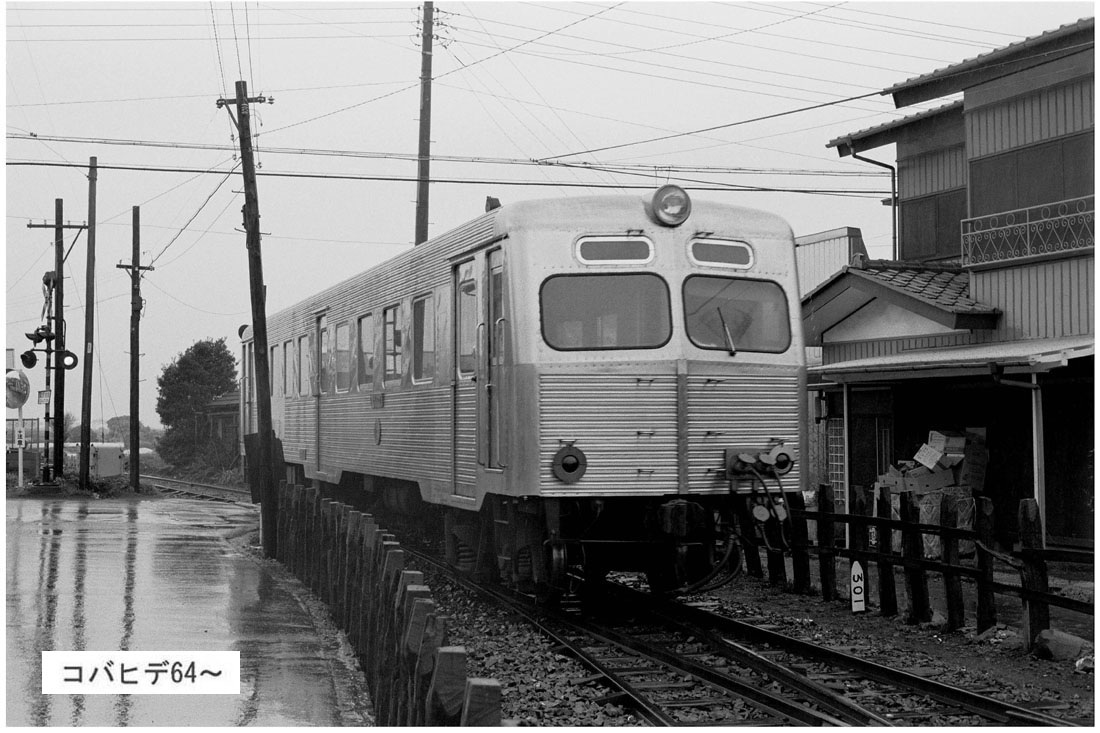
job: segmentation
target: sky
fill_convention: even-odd
[[[156,380],[164,368],[197,341],[221,337],[239,357],[239,328],[251,320],[238,134],[220,99],[233,99],[238,80],[265,102],[251,106],[268,314],[402,252],[414,244],[423,7],[411,2],[292,2],[10,2],[6,4],[6,346],[18,354],[31,345],[24,335],[43,323],[42,276],[54,268],[54,200],[61,199],[67,224],[89,221],[89,161],[97,158],[92,424],[130,413],[130,275],[134,212],[138,206],[141,283],[139,418],[158,428]],[[845,226],[860,228],[871,258],[890,257],[889,172],[836,154],[829,140],[951,102],[951,97],[898,111],[882,89],[1094,14],[1092,2],[435,2],[432,66],[429,236],[439,235],[483,213],[487,195],[508,201],[644,191],[668,182],[685,186],[694,197],[766,209],[785,217],[799,237]],[[65,313],[68,349],[82,355],[85,331],[87,232],[65,229]],[[83,367],[67,372],[65,410],[80,418]],[[42,362],[27,372],[32,390],[25,417],[42,415],[34,394],[46,385]],[[893,145],[865,155],[893,165]]]

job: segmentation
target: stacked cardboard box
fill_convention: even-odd
[[[876,485],[876,494],[881,487],[889,487],[892,497],[892,518],[898,519],[899,493],[912,492],[918,499],[920,509],[919,522],[923,524],[939,524],[942,496],[949,494],[959,499],[959,527],[968,529],[973,527],[974,504],[973,496],[983,490],[987,460],[984,428],[967,428],[965,433],[935,430],[930,431],[927,442],[918,450],[912,461],[902,461],[879,476]],[[933,535],[923,535],[924,553],[927,558],[938,558],[940,554],[940,537]],[[959,550],[964,556],[973,552],[973,542],[962,542]],[[900,532],[894,534],[893,549],[896,553],[901,551]]]

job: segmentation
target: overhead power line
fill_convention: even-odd
[[[878,178],[887,175],[862,167],[851,171],[793,168],[763,168],[662,164],[636,164],[620,163],[613,166],[619,169],[643,169],[664,172],[699,172],[733,174],[795,175]],[[43,136],[9,133],[6,138],[11,139],[136,147],[230,151],[236,150],[231,146],[206,143],[197,143],[60,136]],[[265,148],[265,154],[280,154],[325,157],[396,160],[414,162],[418,157],[414,154],[329,149],[293,148]],[[502,158],[478,156],[432,155],[433,162],[446,162],[474,164],[533,166],[544,165],[546,161],[530,159]],[[218,167],[211,167],[205,172],[219,172]]]
[[[550,184],[540,181],[504,179],[434,178],[430,182],[436,184],[514,186],[562,188],[614,188],[648,190],[652,188],[652,184],[613,184],[558,182]],[[879,198],[888,193],[880,190],[860,189],[839,189],[777,188],[708,182],[702,185],[692,186],[696,190],[738,192],[778,192]],[[266,171],[257,171],[256,175],[265,177],[322,180],[344,180],[410,183],[417,180],[415,176],[387,176],[352,174],[283,172]],[[98,169],[148,172],[224,174],[226,172],[182,167],[158,166],[128,166],[99,164]],[[38,161],[15,160],[6,162],[7,166],[52,167],[81,167],[81,164]]]

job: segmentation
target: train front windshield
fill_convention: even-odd
[[[633,273],[629,274],[555,275],[544,281],[540,296],[542,333],[547,344],[557,350],[655,349],[668,343],[672,335],[669,287],[665,280],[656,274]],[[699,348],[739,352],[783,353],[790,347],[791,335],[786,295],[779,284],[769,281],[701,275],[685,278],[682,292],[686,335]]]
[[[776,282],[700,275],[688,277],[683,285],[685,323],[689,339],[697,346],[707,349],[723,349],[734,353],[738,351],[780,353],[786,351],[791,341],[787,302],[784,291]]]
[[[557,350],[591,350],[659,348],[671,339],[671,313],[669,287],[662,278],[654,274],[635,273],[631,274],[565,275],[549,277],[543,284],[540,295],[543,335],[548,345]]]

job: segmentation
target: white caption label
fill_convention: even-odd
[[[42,651],[42,694],[240,694],[240,651]]]

